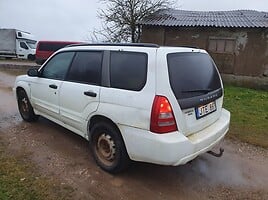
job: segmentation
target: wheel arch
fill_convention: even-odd
[[[16,98],[18,98],[18,91],[20,90],[24,90],[26,93],[30,101],[31,98],[30,93],[30,88],[27,83],[23,82],[22,83],[21,81],[17,83],[16,87],[16,91],[15,95],[16,93]]]
[[[119,128],[116,123],[109,118],[102,115],[95,115],[91,117],[88,123],[88,140],[92,139],[91,138],[90,131],[94,125],[95,124],[99,122],[105,122],[111,124],[120,134],[121,138],[122,137],[123,141],[125,140],[123,139],[122,134]]]

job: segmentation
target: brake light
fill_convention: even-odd
[[[159,133],[166,133],[170,132],[178,130],[177,129],[177,127],[173,112],[172,108],[167,98],[163,96],[155,96],[152,108],[151,115],[150,131],[152,132]]]

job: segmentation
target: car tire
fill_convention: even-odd
[[[23,89],[19,89],[17,93],[18,100],[18,106],[20,114],[23,119],[24,120],[28,122],[32,122],[37,120],[39,116],[34,113],[33,108],[30,102],[26,93]]]
[[[35,55],[30,55],[32,54],[28,55],[28,58],[27,59],[31,61],[34,61],[35,59]]]
[[[90,145],[93,156],[97,164],[104,170],[108,172],[113,174],[118,173],[126,169],[130,165],[130,160],[125,147],[123,140],[119,131],[115,126],[110,123],[104,122],[101,122],[94,124],[90,132],[91,134]]]

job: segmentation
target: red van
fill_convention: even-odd
[[[41,65],[56,51],[68,45],[73,44],[78,44],[82,42],[78,42],[62,41],[39,41],[37,45],[36,52],[36,63]]]

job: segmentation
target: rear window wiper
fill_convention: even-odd
[[[194,89],[192,90],[184,90],[180,92],[185,93],[198,92],[207,93],[212,91],[212,89]]]

